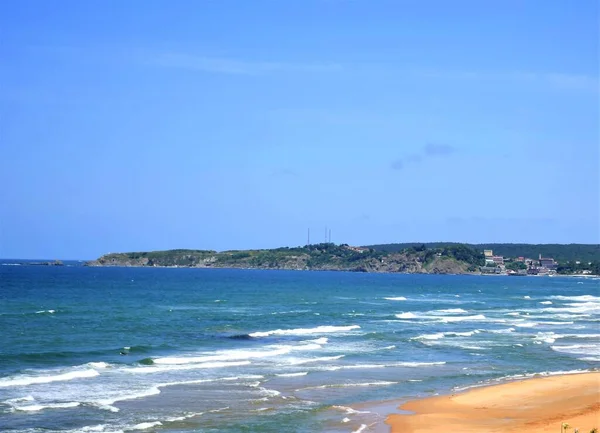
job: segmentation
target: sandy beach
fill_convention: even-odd
[[[387,418],[386,423],[391,426],[391,433],[450,432],[511,432],[560,433],[562,423],[569,423],[568,432],[573,432],[576,427],[580,433],[588,433],[594,428],[600,429],[600,372],[543,377],[479,388],[474,388],[460,393],[412,401],[402,405],[400,409],[415,413],[410,415],[393,414]]]

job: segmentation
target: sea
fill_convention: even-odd
[[[180,432],[225,433],[242,432],[361,433],[390,431],[383,421],[403,402],[417,398],[462,391],[469,388],[536,376],[591,371],[600,368],[600,280],[593,278],[383,274],[326,272],[169,268],[87,268],[78,262],[65,262],[67,266],[36,266],[4,260],[0,264],[0,431],[16,433],[81,432]]]

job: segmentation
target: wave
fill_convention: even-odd
[[[558,295],[556,296],[552,296],[548,297],[551,299],[564,300],[575,301],[596,302],[600,302],[600,296],[587,295],[571,296],[562,296]]]
[[[44,310],[36,311],[35,315],[36,314],[42,314],[44,313],[53,314],[57,311],[53,309],[48,309],[50,310]]]
[[[344,411],[347,414],[365,414],[370,413],[372,412],[366,411],[359,411],[346,406],[335,405],[331,408]]]
[[[477,314],[479,315],[464,316],[450,317],[445,317],[441,320],[444,322],[451,322],[470,321],[476,321],[485,320],[486,318],[487,317],[481,314]]]
[[[162,422],[158,421],[153,421],[155,422],[146,422],[135,425],[130,429],[135,430],[143,430],[148,429],[154,427],[163,425]]]
[[[311,358],[296,360],[292,360],[288,362],[288,364],[293,365],[299,365],[309,363],[320,362],[324,362],[337,360],[342,358],[346,355],[339,355],[335,356],[323,357],[315,358]]]
[[[359,387],[382,386],[387,386],[397,384],[400,382],[390,381],[375,381],[373,382],[346,383],[338,384],[329,384],[307,387],[296,390],[297,391],[309,390],[316,389],[341,388],[354,387]]]
[[[134,373],[153,373],[169,371],[178,371],[200,369],[212,369],[241,366],[250,365],[251,361],[246,360],[242,361],[236,361],[208,362],[185,364],[168,364],[160,366],[142,366],[133,368],[127,371]]]
[[[542,301],[538,303],[545,305],[550,305],[554,303],[551,301]]]
[[[401,319],[417,319],[444,322],[455,322],[479,320],[486,320],[485,316],[481,314],[463,316],[465,315],[455,315],[460,314],[467,313],[467,311],[462,309],[447,309],[445,310],[434,310],[421,313],[403,312],[395,315],[396,318]],[[496,321],[504,321],[501,319],[496,319]]]
[[[549,371],[533,373],[527,373],[510,375],[479,382],[477,384],[461,387],[455,387],[453,391],[464,391],[470,389],[488,386],[494,384],[518,380],[520,380],[538,377],[543,377],[560,375],[581,374],[589,373],[590,370],[570,370],[566,371]]]
[[[455,308],[451,309],[445,309],[435,310],[432,314],[436,313],[447,314],[447,313],[452,314],[460,314],[467,313],[467,311],[461,308]]]
[[[256,358],[261,358],[277,356],[287,354],[291,352],[292,348],[291,346],[285,346],[277,349],[261,351],[235,350],[225,351],[219,354],[213,355],[181,357],[169,357],[157,358],[153,360],[154,364],[163,365],[171,365],[194,364],[213,362],[246,360]]]
[[[315,334],[319,334],[341,332],[345,332],[350,331],[356,329],[360,329],[360,326],[356,325],[352,325],[348,326],[320,326],[313,328],[302,328],[285,330],[281,329],[274,330],[262,332],[258,332],[250,333],[249,336],[257,338],[260,337],[267,337],[273,335],[281,335],[298,336]]]
[[[474,331],[460,332],[442,332],[430,334],[426,334],[420,335],[416,337],[412,337],[411,340],[436,340],[441,339],[445,337],[468,337],[482,332],[478,330],[472,330]]]
[[[299,372],[295,373],[286,373],[276,374],[277,377],[298,377],[305,376],[309,373],[307,372]]]
[[[405,301],[408,299],[406,298],[401,296],[399,297],[384,297],[385,300],[398,301]]]
[[[511,333],[515,331],[515,328],[510,327],[510,328],[494,330],[489,330],[485,331],[488,332],[496,334],[507,334]]]
[[[575,303],[567,303],[565,307],[551,307],[542,309],[541,311],[546,312],[555,312],[578,313],[582,313],[587,314],[591,313],[596,314],[600,314],[600,302],[577,302]]]
[[[31,412],[40,411],[46,409],[59,409],[72,408],[80,406],[80,402],[67,402],[63,403],[54,403],[42,405],[13,406],[14,409],[18,411],[24,411]]]
[[[365,424],[361,424],[361,426],[357,429],[352,432],[353,433],[362,433],[368,426]]]
[[[579,355],[592,355],[596,356],[600,355],[600,345],[596,344],[575,344],[571,345],[559,345],[551,346],[551,349],[555,351],[565,353]]]
[[[78,379],[89,378],[94,377],[99,375],[98,371],[92,369],[87,370],[82,370],[72,371],[65,373],[56,374],[45,376],[38,376],[20,375],[13,377],[4,378],[0,379],[0,387],[26,386],[30,385],[47,383],[61,381],[68,381]]]

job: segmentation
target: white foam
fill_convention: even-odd
[[[308,340],[310,341],[320,345],[327,344],[328,340],[328,338],[324,337],[319,338],[314,340]]]
[[[309,373],[307,372],[299,372],[297,373],[286,373],[276,374],[276,376],[281,377],[298,377],[305,376]]]
[[[585,355],[592,355],[596,356],[600,355],[600,345],[596,344],[575,344],[573,345],[556,345],[551,347],[554,351],[572,354]]]
[[[460,314],[467,313],[467,311],[463,309],[459,308],[454,308],[452,309],[445,309],[435,310],[434,313],[439,313],[444,314],[448,313],[449,314]]]
[[[153,427],[162,425],[162,422],[158,421],[153,421],[155,422],[147,422],[141,423],[136,425],[131,428],[133,430],[143,430],[148,429]]]
[[[391,364],[394,366],[413,367],[430,366],[439,365],[443,365],[447,363],[443,361],[438,361],[440,362],[400,362],[395,364]]]
[[[538,303],[545,305],[549,305],[553,304],[552,301],[543,301]]]
[[[318,344],[313,344],[307,344],[296,346],[294,346],[292,350],[296,351],[313,350],[317,350],[322,348],[322,346]]]
[[[90,362],[86,364],[93,368],[98,369],[102,369],[107,368],[111,365],[105,362]]]
[[[14,404],[15,403],[26,402],[30,402],[35,400],[33,396],[29,395],[24,397],[19,397],[11,399],[5,400],[3,403],[10,405]]]
[[[356,329],[360,329],[360,326],[356,325],[352,325],[348,326],[320,326],[313,328],[306,328],[290,329],[286,330],[280,329],[262,332],[256,332],[249,334],[252,337],[267,337],[273,335],[287,335],[296,336],[316,334],[323,334],[339,332],[345,332],[350,331]]]
[[[523,297],[525,298],[523,299],[531,299],[531,297],[527,295]]]
[[[24,386],[54,382],[59,381],[67,381],[98,376],[100,374],[95,370],[92,369],[88,370],[79,370],[47,376],[32,376],[22,375],[0,379],[0,387]]]
[[[511,333],[515,331],[515,328],[511,328],[513,327],[510,328],[494,330],[490,330],[486,332],[488,332],[496,334],[506,334]]]
[[[258,389],[259,390],[261,394],[266,396],[269,397],[275,397],[280,395],[282,394],[278,391],[273,389],[269,389],[262,387]]]
[[[600,296],[586,295],[580,295],[578,296],[550,296],[550,299],[565,300],[577,301],[592,302],[600,302]]]
[[[44,310],[36,311],[36,314],[44,314],[42,313],[54,314],[56,310],[52,309],[48,310]]]
[[[167,422],[176,422],[183,421],[190,418],[203,415],[203,412],[192,412],[194,413],[189,413],[181,416],[175,417],[171,417],[164,420]]]
[[[536,373],[518,374],[506,376],[503,377],[481,382],[477,384],[463,387],[457,387],[453,389],[456,391],[463,391],[469,389],[476,388],[489,385],[492,383],[505,382],[515,380],[519,380],[527,378],[531,378],[541,376],[545,377],[548,376],[578,374],[588,373],[590,370],[571,370],[567,371],[557,371]]]
[[[400,319],[411,319],[416,318],[416,315],[414,313],[410,312],[406,312],[404,313],[396,314],[395,316]]]
[[[517,327],[530,328],[535,327],[539,324],[535,322],[519,322],[517,323],[511,323],[515,326]]]
[[[426,334],[411,338],[411,339],[418,340],[436,340],[444,338],[446,334],[442,332],[438,333],[430,334]]]
[[[323,357],[317,358],[313,358],[294,360],[290,360],[288,363],[292,365],[299,365],[309,363],[320,362],[324,362],[337,360],[342,358],[346,355],[336,355],[338,356]]]
[[[358,387],[383,386],[387,386],[396,384],[399,382],[387,381],[375,381],[371,382],[353,383],[332,384],[328,384],[316,386],[302,388],[295,391],[317,389],[337,388]]]
[[[558,336],[553,332],[539,332],[534,339],[534,341],[539,341],[544,342],[549,344],[553,344],[557,338],[561,338]]]
[[[339,366],[327,367],[322,370],[331,371],[345,370],[352,369],[367,369],[384,368],[387,366],[383,364],[358,364],[354,365],[349,365]]]
[[[474,321],[485,320],[486,318],[484,315],[480,314],[477,315],[465,316],[449,317],[445,317],[441,320],[444,322],[451,322],[470,321]]]
[[[352,432],[353,433],[362,433],[367,427],[367,425],[365,424],[361,424],[361,426],[357,429]]]
[[[287,354],[292,350],[291,346],[285,346],[272,350],[256,350],[252,351],[248,350],[228,350],[220,352],[214,352],[217,354],[207,354],[203,356],[175,357],[170,357],[158,358],[154,360],[154,364],[165,365],[200,364],[199,363],[226,361],[234,361],[277,356]]]
[[[94,402],[98,407],[109,410],[114,412],[118,412],[118,409],[111,405],[117,402],[125,401],[138,399],[160,394],[161,392],[159,388],[162,385],[158,385],[150,388],[129,394],[114,396],[110,398],[105,398]],[[116,411],[112,409],[116,409]]]
[[[347,414],[364,414],[371,413],[368,411],[359,411],[345,406],[335,405],[331,408],[344,411]]]
[[[472,330],[474,331],[460,332],[443,332],[430,334],[426,334],[420,335],[416,337],[412,337],[411,340],[438,340],[448,336],[450,337],[454,336],[461,337],[467,337],[471,336],[480,332],[479,330]]]
[[[58,409],[71,408],[79,406],[81,404],[78,402],[66,402],[64,403],[56,403],[41,405],[31,405],[21,406],[13,405],[13,409],[20,411],[25,411],[29,412],[38,411],[46,409]]]
[[[399,297],[384,297],[384,299],[394,301],[405,301],[408,299],[406,298],[401,296]]]
[[[201,369],[212,369],[221,368],[242,366],[251,364],[251,361],[245,361],[213,362],[191,363],[193,364],[174,365],[144,366],[136,367],[127,371],[134,373],[140,373],[144,374],[168,371],[175,371]]]
[[[600,357],[585,357],[581,358],[577,358],[580,360],[587,361],[600,362]]]

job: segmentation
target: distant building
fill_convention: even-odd
[[[540,253],[539,258],[540,266],[541,268],[550,269],[556,269],[557,265],[553,258],[544,258]]]
[[[504,258],[501,256],[493,256],[492,259],[493,263],[494,263],[499,266],[500,265],[504,265]]]
[[[487,258],[492,258],[493,256],[493,250],[484,250],[484,256]]]
[[[516,260],[518,262],[525,262],[525,257],[519,256],[521,257],[517,257]]]

